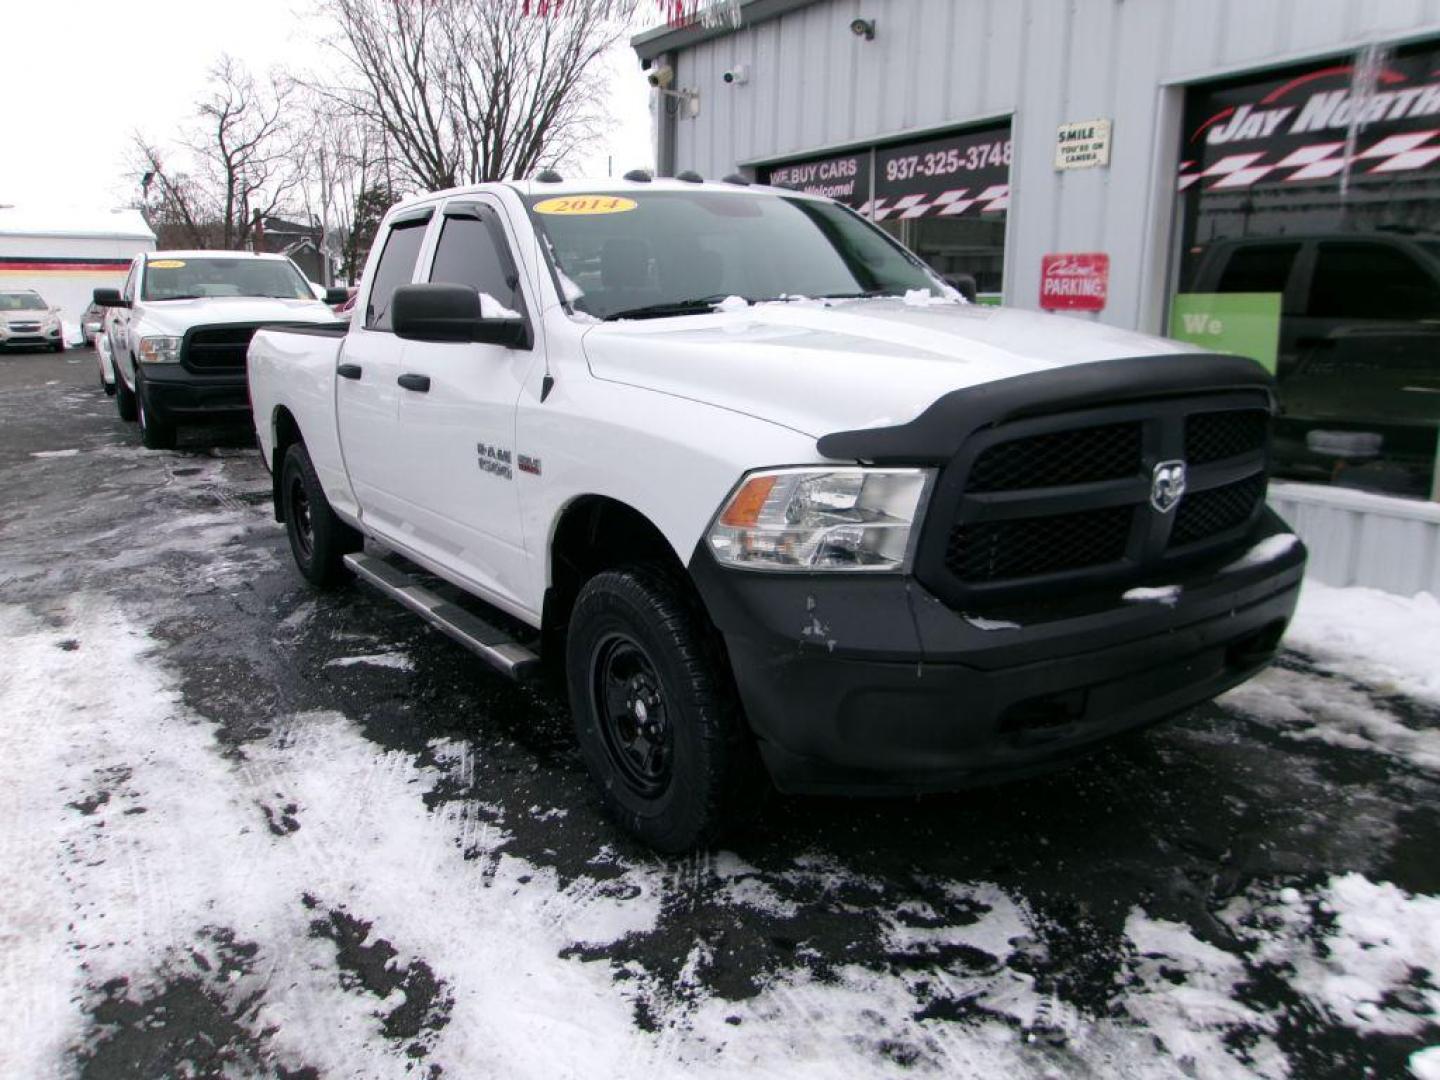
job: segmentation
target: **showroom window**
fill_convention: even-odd
[[[1002,286],[1005,228],[1009,202],[1009,168],[1013,154],[1009,124],[954,133],[928,139],[867,148],[842,155],[783,163],[761,171],[764,182],[832,197],[858,210],[925,260],[936,271],[958,284],[963,277],[972,279],[982,301],[998,302]]]
[[[1440,47],[1376,50],[1261,76],[1191,88],[1187,96],[1179,182],[1181,256],[1170,333],[1210,348],[1253,356],[1276,372],[1282,410],[1275,427],[1276,475],[1421,498],[1440,498],[1436,465],[1440,400]]]

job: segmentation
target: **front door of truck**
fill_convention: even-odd
[[[396,287],[413,282],[432,210],[428,209],[390,222],[378,260],[368,277],[368,293],[357,302],[350,333],[344,338],[335,379],[336,409],[341,448],[347,472],[365,523],[384,537],[406,542],[402,530],[407,514],[408,477],[397,420],[399,389],[397,382],[406,349],[414,346],[393,334],[391,304]]]
[[[491,344],[409,341],[404,355],[398,414],[410,487],[404,528],[426,552],[499,597],[522,605],[527,574],[517,483],[519,453],[514,441],[516,404],[527,373],[536,362],[542,346],[520,349]],[[507,311],[528,318],[536,308],[527,298],[502,207],[489,196],[467,196],[445,204],[427,280],[469,286],[481,293],[482,313],[493,318]]]

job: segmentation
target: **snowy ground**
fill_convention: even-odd
[[[268,510],[268,479],[240,432],[214,432],[174,453],[145,452],[93,383],[91,353],[0,359],[0,1001],[0,1076],[540,1077],[871,1076],[1158,1077],[1440,1076],[1440,966],[1440,605],[1354,590],[1310,589],[1281,666],[1216,704],[1046,779],[922,801],[785,800],[735,849],[663,861],[625,841],[600,817],[556,700],[491,679],[442,637],[360,589],[320,597],[300,586]]]

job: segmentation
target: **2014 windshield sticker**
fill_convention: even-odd
[[[150,261],[147,265],[149,269],[179,269],[187,266],[186,261],[169,259],[171,260],[158,260]]]
[[[593,215],[629,212],[637,209],[637,203],[632,199],[616,196],[593,195],[558,197],[547,199],[535,204],[533,208],[536,213],[548,215]]]

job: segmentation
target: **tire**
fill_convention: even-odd
[[[118,415],[123,421],[134,422],[137,418],[137,405],[134,393],[126,384],[116,365],[115,382],[115,398]]]
[[[658,851],[675,854],[712,843],[754,817],[767,786],[754,742],[743,717],[721,645],[698,603],[672,574],[660,567],[644,565],[597,574],[583,587],[571,616],[566,652],[570,701],[580,748],[608,813],[624,828]]]
[[[62,336],[62,339],[54,343],[52,347],[54,352],[59,353],[65,352],[67,347]]]
[[[294,559],[302,575],[313,585],[320,588],[330,588],[349,580],[350,573],[343,563],[343,555],[362,549],[364,539],[359,532],[339,519],[330,506],[304,445],[296,442],[287,449],[282,466],[280,493],[287,534]]]
[[[142,445],[147,449],[164,450],[175,449],[177,430],[174,425],[154,417],[151,410],[146,408],[144,383],[137,377],[137,381],[135,395],[137,418],[139,422]]]

